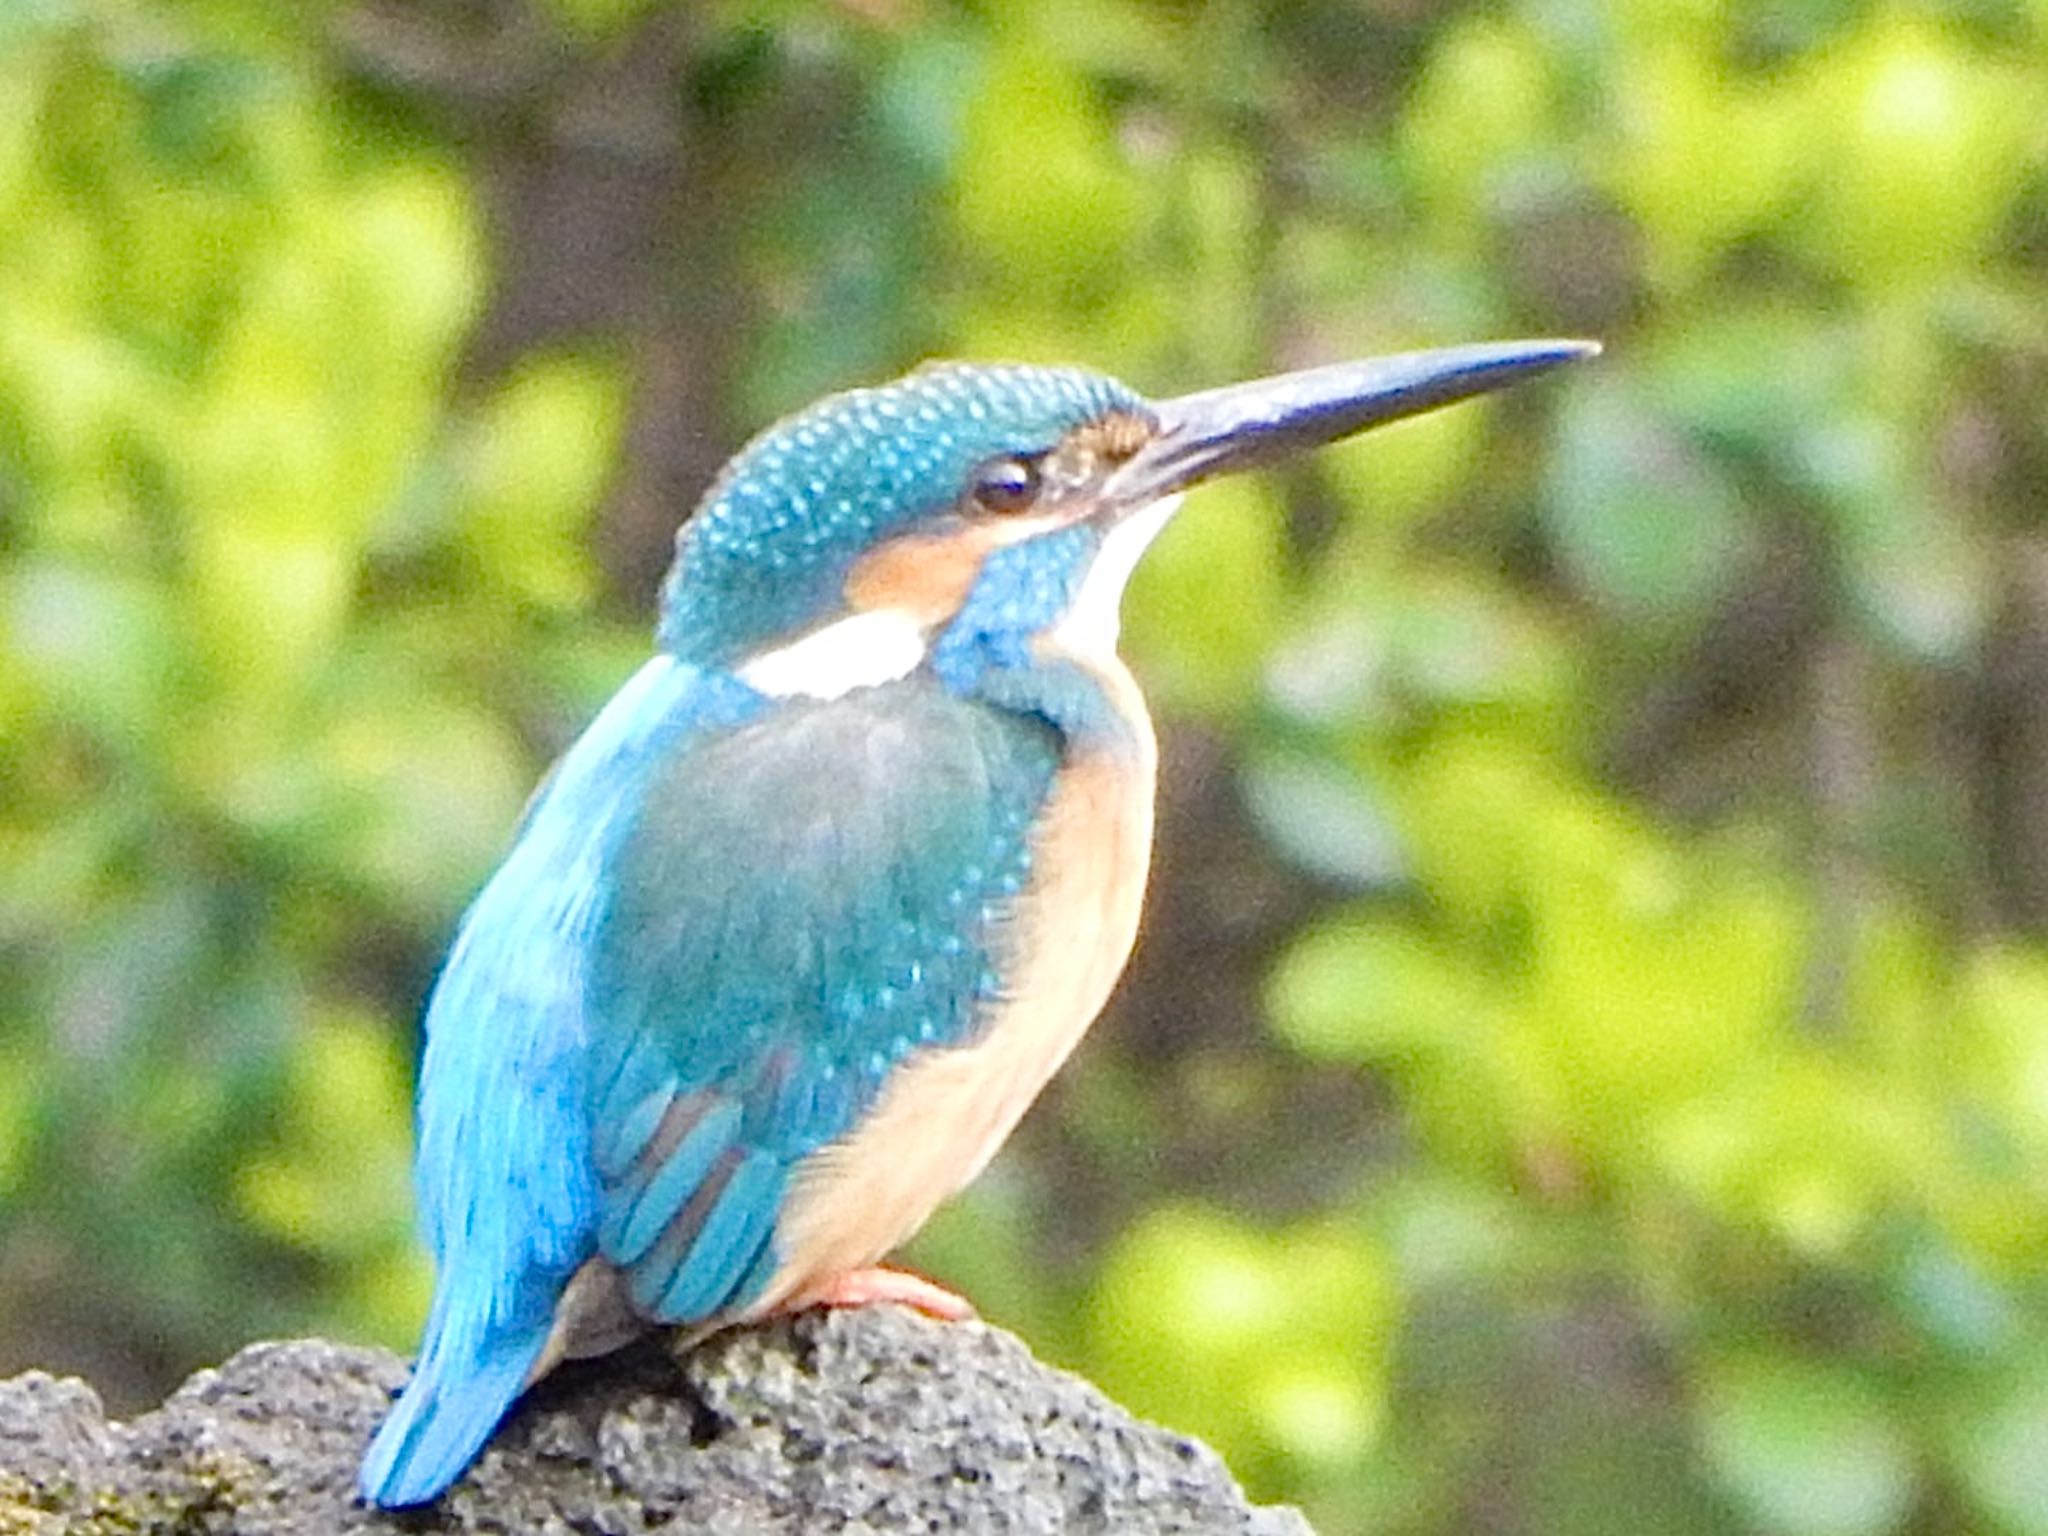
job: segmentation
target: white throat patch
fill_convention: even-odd
[[[1130,513],[1109,530],[1069,609],[1052,631],[1054,642],[1072,653],[1084,655],[1114,655],[1120,632],[1120,607],[1125,588],[1142,556],[1178,510],[1184,495],[1174,493]]]

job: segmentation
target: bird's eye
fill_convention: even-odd
[[[1027,510],[1036,500],[1040,487],[1039,467],[1034,460],[1017,457],[1004,457],[989,461],[977,470],[972,481],[970,495],[977,508],[993,515],[1013,515]]]

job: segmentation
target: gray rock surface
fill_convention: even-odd
[[[411,1531],[578,1533],[619,1536],[663,1530],[720,1535],[844,1532],[1239,1532],[1299,1536],[1309,1528],[1295,1511],[1251,1507],[1216,1457],[1198,1443],[1132,1419],[1085,1382],[1038,1363],[1014,1337],[978,1324],[941,1324],[892,1307],[807,1315],[767,1329],[724,1336],[675,1359],[655,1344],[563,1370],[528,1397],[465,1479],[432,1512],[389,1517],[356,1505],[351,1487],[358,1454],[405,1371],[393,1355],[313,1340],[255,1345],[190,1380],[160,1408],[126,1425],[109,1424],[89,1387],[35,1372],[0,1384],[0,1536]]]

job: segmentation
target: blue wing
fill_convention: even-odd
[[[634,1308],[661,1323],[695,1324],[744,1307],[776,1272],[775,1223],[790,1174],[808,1155],[851,1129],[907,1054],[968,1039],[1002,968],[1002,913],[1027,878],[1031,830],[1059,763],[1059,737],[1048,723],[955,696],[931,680],[914,678],[829,701],[790,701],[737,730],[698,737],[663,758],[618,855],[589,976],[594,1162],[599,1178],[599,1252],[622,1272]]]
[[[358,1483],[365,1497],[388,1507],[435,1497],[467,1465],[523,1386],[549,1335],[557,1296],[594,1247],[599,1192],[590,1168],[583,989],[595,918],[594,897],[647,767],[687,731],[743,717],[759,700],[749,692],[659,657],[622,688],[537,794],[508,856],[467,915],[427,1008],[416,1177],[424,1232],[437,1266],[437,1290],[412,1381],[369,1447]]]

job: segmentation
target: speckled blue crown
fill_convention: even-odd
[[[676,559],[664,583],[658,642],[671,653],[701,665],[729,665],[762,644],[798,630],[837,609],[845,576],[862,550],[952,505],[976,465],[1002,454],[1045,451],[1069,430],[1114,410],[1139,408],[1142,399],[1115,379],[1078,369],[949,363],[928,365],[891,384],[833,395],[765,430],[733,459],[678,535]]]

